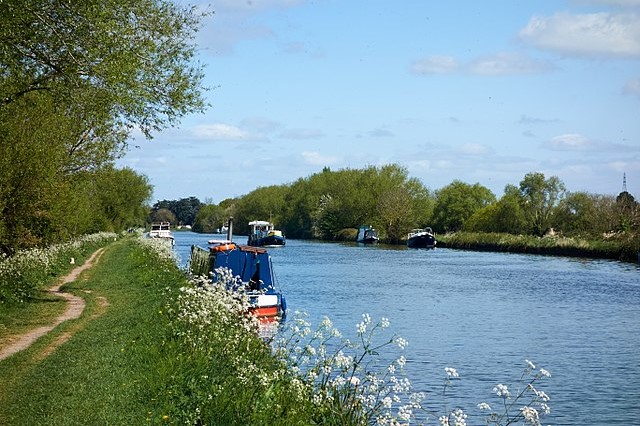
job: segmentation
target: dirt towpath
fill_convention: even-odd
[[[37,328],[20,335],[12,337],[6,347],[0,349],[0,361],[27,348],[31,345],[38,339],[51,331],[60,324],[68,320],[75,319],[80,317],[85,307],[85,301],[80,297],[75,296],[69,293],[60,292],[60,286],[77,280],[80,274],[94,265],[102,254],[105,248],[101,248],[94,252],[84,264],[75,268],[67,275],[62,278],[53,286],[46,290],[50,293],[63,298],[67,301],[67,308],[65,312],[54,320],[51,324]],[[58,342],[58,345],[63,342]]]

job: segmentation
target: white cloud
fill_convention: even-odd
[[[339,158],[330,156],[324,156],[317,152],[312,152],[306,151],[301,154],[304,160],[307,164],[319,166],[327,166],[332,165],[338,163]]]
[[[594,55],[634,57],[640,56],[640,16],[632,13],[626,14],[598,13],[577,15],[564,12],[548,17],[538,16],[531,18],[527,26],[519,32],[521,39],[539,48],[552,50],[565,54],[590,56]]]
[[[577,134],[565,134],[554,137],[550,141],[550,145],[552,149],[561,150],[583,150],[591,147],[591,141],[583,135]]]
[[[547,63],[538,61],[524,55],[512,53],[499,53],[494,55],[479,57],[470,64],[469,69],[471,73],[481,75],[502,75],[525,74],[537,73],[549,70],[552,67]]]
[[[192,131],[194,136],[198,138],[213,140],[245,140],[249,138],[249,134],[237,127],[229,125],[217,123],[218,124],[201,125],[195,126]]]
[[[419,170],[423,171],[426,170],[430,170],[431,168],[431,163],[430,161],[426,159],[421,159],[423,160],[414,160],[406,162],[406,163],[410,169]]]
[[[517,122],[517,124],[526,125],[530,125],[545,124],[556,123],[560,121],[557,119],[546,119],[524,115],[522,115],[520,119]]]
[[[424,75],[435,74],[448,74],[461,71],[479,75],[500,75],[527,74],[543,72],[552,68],[550,64],[536,60],[522,54],[510,53],[498,53],[496,54],[479,57],[466,65],[462,65],[454,58],[450,56],[433,56],[414,62],[411,67],[412,73]]]
[[[259,133],[260,134],[268,134],[273,132],[277,130],[281,127],[280,123],[267,118],[261,117],[252,117],[250,118],[245,118],[239,123],[241,128],[250,130],[250,131]]]
[[[452,56],[432,56],[417,61],[412,64],[411,69],[412,73],[419,74],[442,74],[451,73],[457,71],[458,67],[457,61]]]
[[[265,39],[276,37],[274,30],[267,26],[255,23],[252,19],[255,15],[266,11],[291,8],[304,4],[304,0],[220,0],[209,6],[202,5],[201,9],[215,12],[204,21],[203,28],[197,33],[197,43],[204,50],[214,55],[231,53],[237,44],[243,41]]]

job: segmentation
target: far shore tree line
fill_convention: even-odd
[[[241,197],[223,200],[219,204],[199,203],[192,226],[194,232],[210,233],[220,229],[230,217],[234,217],[234,233],[247,234],[250,220],[270,220],[290,238],[337,240],[353,239],[355,228],[364,223],[375,227],[384,241],[391,243],[402,243],[411,229],[429,227],[439,233],[462,231],[542,236],[552,234],[590,239],[619,238],[637,240],[640,233],[640,206],[631,194],[625,191],[616,196],[567,191],[563,182],[555,176],[547,177],[541,172],[527,173],[518,184],[509,184],[499,199],[487,188],[478,183],[470,184],[457,180],[438,190],[432,191],[417,179],[409,177],[407,170],[399,165],[392,165],[333,171],[328,168],[291,184],[260,187]],[[161,207],[180,206],[192,206],[188,214],[193,214],[197,199],[191,198],[172,202],[164,201],[154,205],[154,211]]]

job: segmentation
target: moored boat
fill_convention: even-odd
[[[356,242],[366,244],[374,244],[379,242],[379,238],[378,233],[372,226],[368,225],[362,225],[358,228],[358,232],[356,238]]]
[[[266,221],[249,221],[250,231],[247,243],[249,246],[264,247],[274,247],[283,246],[287,243],[282,231],[275,229],[273,223]]]
[[[150,232],[149,230],[148,235],[149,238],[157,238],[164,239],[172,245],[174,245],[175,241],[170,228],[170,222],[155,222],[151,224]]]
[[[422,229],[414,229],[408,234],[407,239],[407,246],[410,248],[435,248],[437,243],[435,235],[430,227]]]
[[[209,248],[205,249],[197,246],[192,246],[190,268],[191,273],[195,275],[202,275],[211,277],[212,285],[216,283],[218,278],[214,272],[219,268],[227,268],[235,279],[242,284],[235,290],[244,292],[249,299],[250,305],[249,312],[253,315],[262,323],[271,323],[279,321],[286,315],[286,301],[281,292],[275,288],[275,283],[270,256],[265,248],[242,245],[238,245],[230,240],[214,240],[209,242]]]

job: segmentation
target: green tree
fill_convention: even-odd
[[[487,206],[495,201],[495,195],[487,188],[478,183],[471,185],[455,179],[453,182],[436,192],[436,200],[433,213],[434,229],[440,232],[458,231],[462,228],[466,220],[470,218],[475,212]]]
[[[147,213],[146,206],[151,196],[152,188],[145,175],[139,175],[130,168],[118,169],[110,167],[97,171],[94,175],[98,206],[109,227],[111,231],[121,231],[130,227],[141,226],[145,223]]]
[[[167,208],[159,208],[151,211],[150,214],[150,218],[152,223],[157,222],[168,222],[175,226],[178,222],[177,218],[173,212]]]
[[[619,222],[618,229],[622,231],[630,231],[634,226],[637,227],[638,205],[633,196],[625,190],[616,197],[616,209],[618,214]]]
[[[165,209],[172,212],[174,216],[174,220],[171,222],[180,225],[193,225],[197,214],[202,204],[198,198],[192,196],[187,198],[183,198],[178,200],[164,200],[156,202],[152,207],[152,217],[159,209]]]
[[[414,178],[409,178],[407,169],[393,164],[381,168],[379,173],[380,189],[377,198],[377,216],[374,221],[382,230],[386,241],[396,243],[403,239],[410,230],[416,226],[425,227],[429,223],[432,214],[434,202],[428,189],[418,180]]]
[[[186,114],[204,109],[201,95],[202,67],[196,63],[193,38],[202,14],[195,8],[181,6],[165,0],[142,0],[82,1],[0,0],[0,65],[0,214],[0,248],[4,251],[53,241],[86,226],[120,226],[132,218],[119,216],[123,209],[116,205],[100,219],[86,215],[70,223],[74,231],[62,229],[64,207],[59,200],[74,201],[84,206],[78,188],[89,191],[91,186],[85,182],[83,173],[108,168],[125,149],[127,137],[132,130],[139,129],[148,137],[155,131],[174,125]]]
[[[255,220],[268,220],[274,223],[278,228],[282,228],[282,214],[284,207],[284,199],[288,189],[286,185],[272,185],[274,186],[261,187],[247,194],[236,201],[233,211],[234,223],[234,233],[246,235],[249,231],[248,222]]]
[[[597,196],[583,192],[576,192],[572,193],[568,193],[559,203],[554,216],[554,227],[568,235],[592,234],[601,232],[600,222],[598,224]]]
[[[51,113],[52,103],[37,103],[27,99],[22,99],[15,102],[15,107],[10,110],[0,108],[0,250],[6,252],[10,252],[16,249],[55,241],[58,230],[58,225],[51,215],[51,210],[55,204],[60,190],[65,186],[64,177],[60,175],[60,170],[65,161],[64,142],[64,132],[65,118]]]
[[[228,218],[223,207],[211,204],[204,204],[199,210],[196,216],[192,229],[194,232],[205,233],[214,233],[227,222]]]
[[[4,64],[0,85],[0,105],[7,105],[25,96],[45,93],[68,106],[72,112],[88,111],[101,113],[87,116],[86,128],[90,129],[97,119],[126,127],[135,125],[146,134],[176,123],[181,116],[203,107],[200,91],[202,75],[201,66],[194,63],[195,45],[193,38],[202,15],[196,7],[183,6],[166,0],[115,0],[107,1],[87,0],[78,2],[31,0],[6,0],[0,3],[0,14],[3,24],[0,30],[0,63]],[[81,109],[73,109],[79,102]]]
[[[532,173],[527,174],[520,183],[519,187],[521,198],[521,205],[526,219],[531,227],[531,232],[536,235],[542,236],[552,225],[552,216],[555,208],[563,197],[565,192],[565,187],[558,177],[553,176],[547,179],[542,172]]]
[[[504,233],[519,234],[526,233],[528,228],[526,220],[520,204],[520,194],[518,188],[513,185],[507,185],[503,196],[496,202],[478,210],[464,223],[463,230],[467,231]]]

